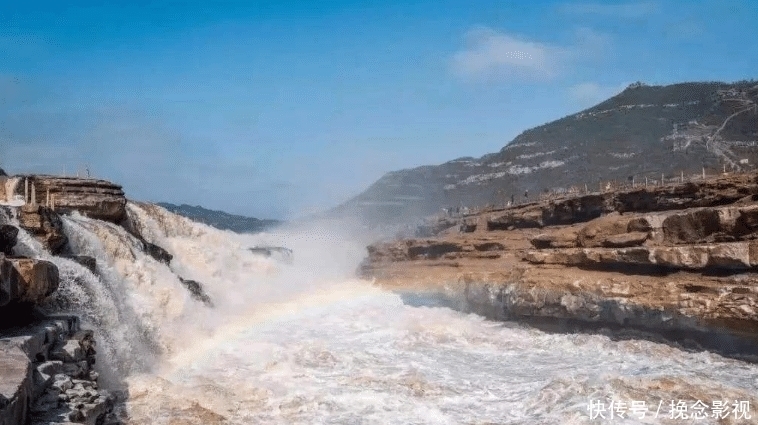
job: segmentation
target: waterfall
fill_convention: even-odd
[[[22,195],[16,195],[16,191],[19,185],[22,181],[22,177],[10,177],[5,180],[4,185],[4,199],[0,199],[0,205],[19,206],[23,205],[25,202]]]
[[[132,423],[241,424],[339,423],[427,424],[500,423],[505,417],[512,423],[587,423],[587,401],[609,397],[622,401],[643,400],[653,405],[694,393],[706,400],[748,400],[755,406],[754,388],[758,385],[758,367],[705,352],[693,353],[643,340],[615,341],[603,335],[552,335],[521,326],[495,323],[440,307],[415,307],[404,302],[402,297],[351,278],[364,253],[365,240],[355,240],[360,231],[331,223],[315,223],[253,235],[241,235],[195,223],[155,205],[128,203],[128,221],[124,227],[75,214],[63,217],[63,228],[69,240],[67,254],[95,257],[97,274],[67,258],[50,256],[38,241],[22,229],[15,253],[55,262],[60,271],[61,286],[46,304],[47,309],[80,314],[84,327],[95,330],[102,387],[126,386],[130,395],[125,407]],[[281,246],[294,250],[294,265],[255,254],[247,248],[260,245]],[[213,308],[193,298],[179,277],[198,281],[213,302]],[[169,264],[163,264],[144,252],[143,240],[160,246],[174,256]],[[10,211],[0,207],[0,220],[18,225],[18,220]]]

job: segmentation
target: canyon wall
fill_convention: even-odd
[[[454,307],[502,320],[518,320],[558,330],[609,328],[623,331],[638,330],[664,336],[675,342],[742,357],[758,357],[758,174],[746,174],[666,187],[637,188],[621,192],[597,193],[533,203],[454,218],[444,217],[426,224],[421,237],[378,243],[368,247],[368,255],[360,274],[398,292],[436,294]]]

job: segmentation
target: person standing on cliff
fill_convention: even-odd
[[[528,189],[526,189],[524,194],[525,200],[528,200]]]

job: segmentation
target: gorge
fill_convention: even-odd
[[[78,205],[106,205],[108,214],[69,207],[62,194],[46,206],[35,187],[39,204],[24,203],[19,184],[3,206],[3,296],[0,359],[3,363],[1,423],[194,424],[304,423],[586,423],[588,402],[604,397],[644,401],[652,408],[660,401],[739,400],[754,405],[758,371],[752,360],[755,353],[754,216],[758,180],[751,174],[713,178],[687,185],[580,195],[430,222],[422,238],[370,244],[381,235],[366,234],[339,221],[299,224],[266,233],[245,236],[195,223],[152,204],[129,201],[117,193],[98,193],[91,201],[77,194]],[[296,255],[292,265],[250,251],[255,246],[288,246]],[[736,414],[709,423],[750,423]],[[648,419],[629,416],[628,423],[660,423],[649,415]],[[598,325],[590,332],[574,327],[578,323]],[[723,345],[709,347],[705,333]],[[355,279],[357,266],[368,281]]]

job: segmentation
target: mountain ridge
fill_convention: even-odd
[[[486,154],[479,158],[462,157],[437,165],[426,165],[387,173],[361,193],[330,211],[333,215],[356,215],[371,223],[382,224],[414,221],[437,212],[446,207],[502,204],[544,191],[561,192],[586,185],[593,187],[604,181],[655,180],[663,173],[665,177],[699,174],[705,169],[712,174],[726,166],[731,170],[751,171],[758,161],[758,80],[731,82],[688,82],[662,86],[634,83],[618,94],[592,107],[522,132],[497,152]]]
[[[252,233],[264,231],[279,225],[284,222],[279,220],[269,219],[261,219],[239,215],[232,214],[219,210],[208,209],[200,206],[193,206],[186,204],[177,205],[165,202],[160,202],[156,204],[171,212],[185,217],[217,228],[223,230],[230,230],[239,233]]]

